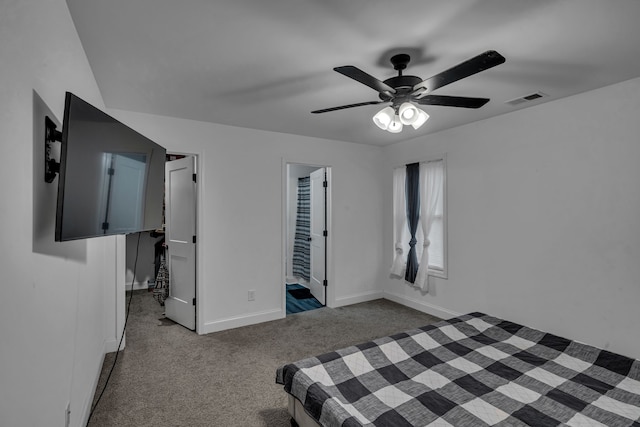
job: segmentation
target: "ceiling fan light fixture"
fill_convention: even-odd
[[[418,129],[419,128],[428,120],[430,116],[427,113],[420,109],[418,109],[417,108],[418,112],[416,119],[411,125],[414,129]]]
[[[392,103],[373,116],[373,120],[377,127],[392,133],[398,133],[402,131],[404,125],[410,125],[417,130],[429,119],[429,115],[415,105],[433,105],[477,109],[488,103],[489,98],[436,95],[430,93],[435,90],[454,82],[492,68],[505,62],[505,58],[493,49],[485,52],[424,80],[416,76],[403,74],[410,60],[410,56],[406,54],[397,54],[390,58],[393,68],[398,71],[398,75],[381,81],[355,66],[347,65],[333,68],[335,71],[377,91],[380,100],[352,104],[312,111],[313,114],[322,113],[356,107],[385,103]]]
[[[387,130],[394,119],[394,111],[391,106],[387,106],[378,112],[373,118],[374,123],[382,130]]]
[[[390,133],[399,133],[403,130],[403,125],[398,115],[395,115],[394,118],[389,125],[387,129]]]
[[[399,106],[399,117],[401,122],[405,125],[411,125],[418,119],[419,111],[417,107],[409,102],[405,102]]]

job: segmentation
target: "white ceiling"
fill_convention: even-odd
[[[632,0],[302,0],[66,0],[107,107],[293,134],[376,145],[384,145],[490,117],[640,76],[640,1]],[[312,110],[379,99],[375,91],[332,70],[335,66],[354,65],[381,80],[397,75],[388,60],[393,53],[406,52],[413,58],[404,74],[427,78],[492,48],[507,58],[504,64],[436,90],[434,94],[492,98],[490,102],[479,110],[436,106],[424,106],[432,118],[418,131],[409,127],[395,135],[378,129],[370,119],[383,105],[373,105],[314,115]],[[539,91],[550,96],[515,107],[504,102]]]

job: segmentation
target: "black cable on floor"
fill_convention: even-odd
[[[133,277],[131,285],[131,292],[129,300],[127,306],[125,320],[120,341],[117,348],[114,360],[104,385],[100,394],[98,398],[93,406],[91,410],[87,421],[86,426],[88,426],[93,414],[105,391],[109,382],[111,376],[116,364],[122,343],[125,333],[129,315],[130,307],[133,295],[134,286],[136,275],[138,257],[139,249],[140,237],[141,233],[138,233],[138,236],[136,248],[136,253],[133,270]]]

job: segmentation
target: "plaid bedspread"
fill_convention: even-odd
[[[473,313],[283,366],[276,371],[276,382],[301,402],[307,412],[323,426],[439,426],[640,426],[640,361],[632,359],[480,313]]]

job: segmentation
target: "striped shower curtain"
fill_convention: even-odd
[[[310,234],[310,177],[298,178],[298,197],[296,227],[294,240],[292,270],[293,268],[293,275],[310,281],[310,244],[309,240]]]

